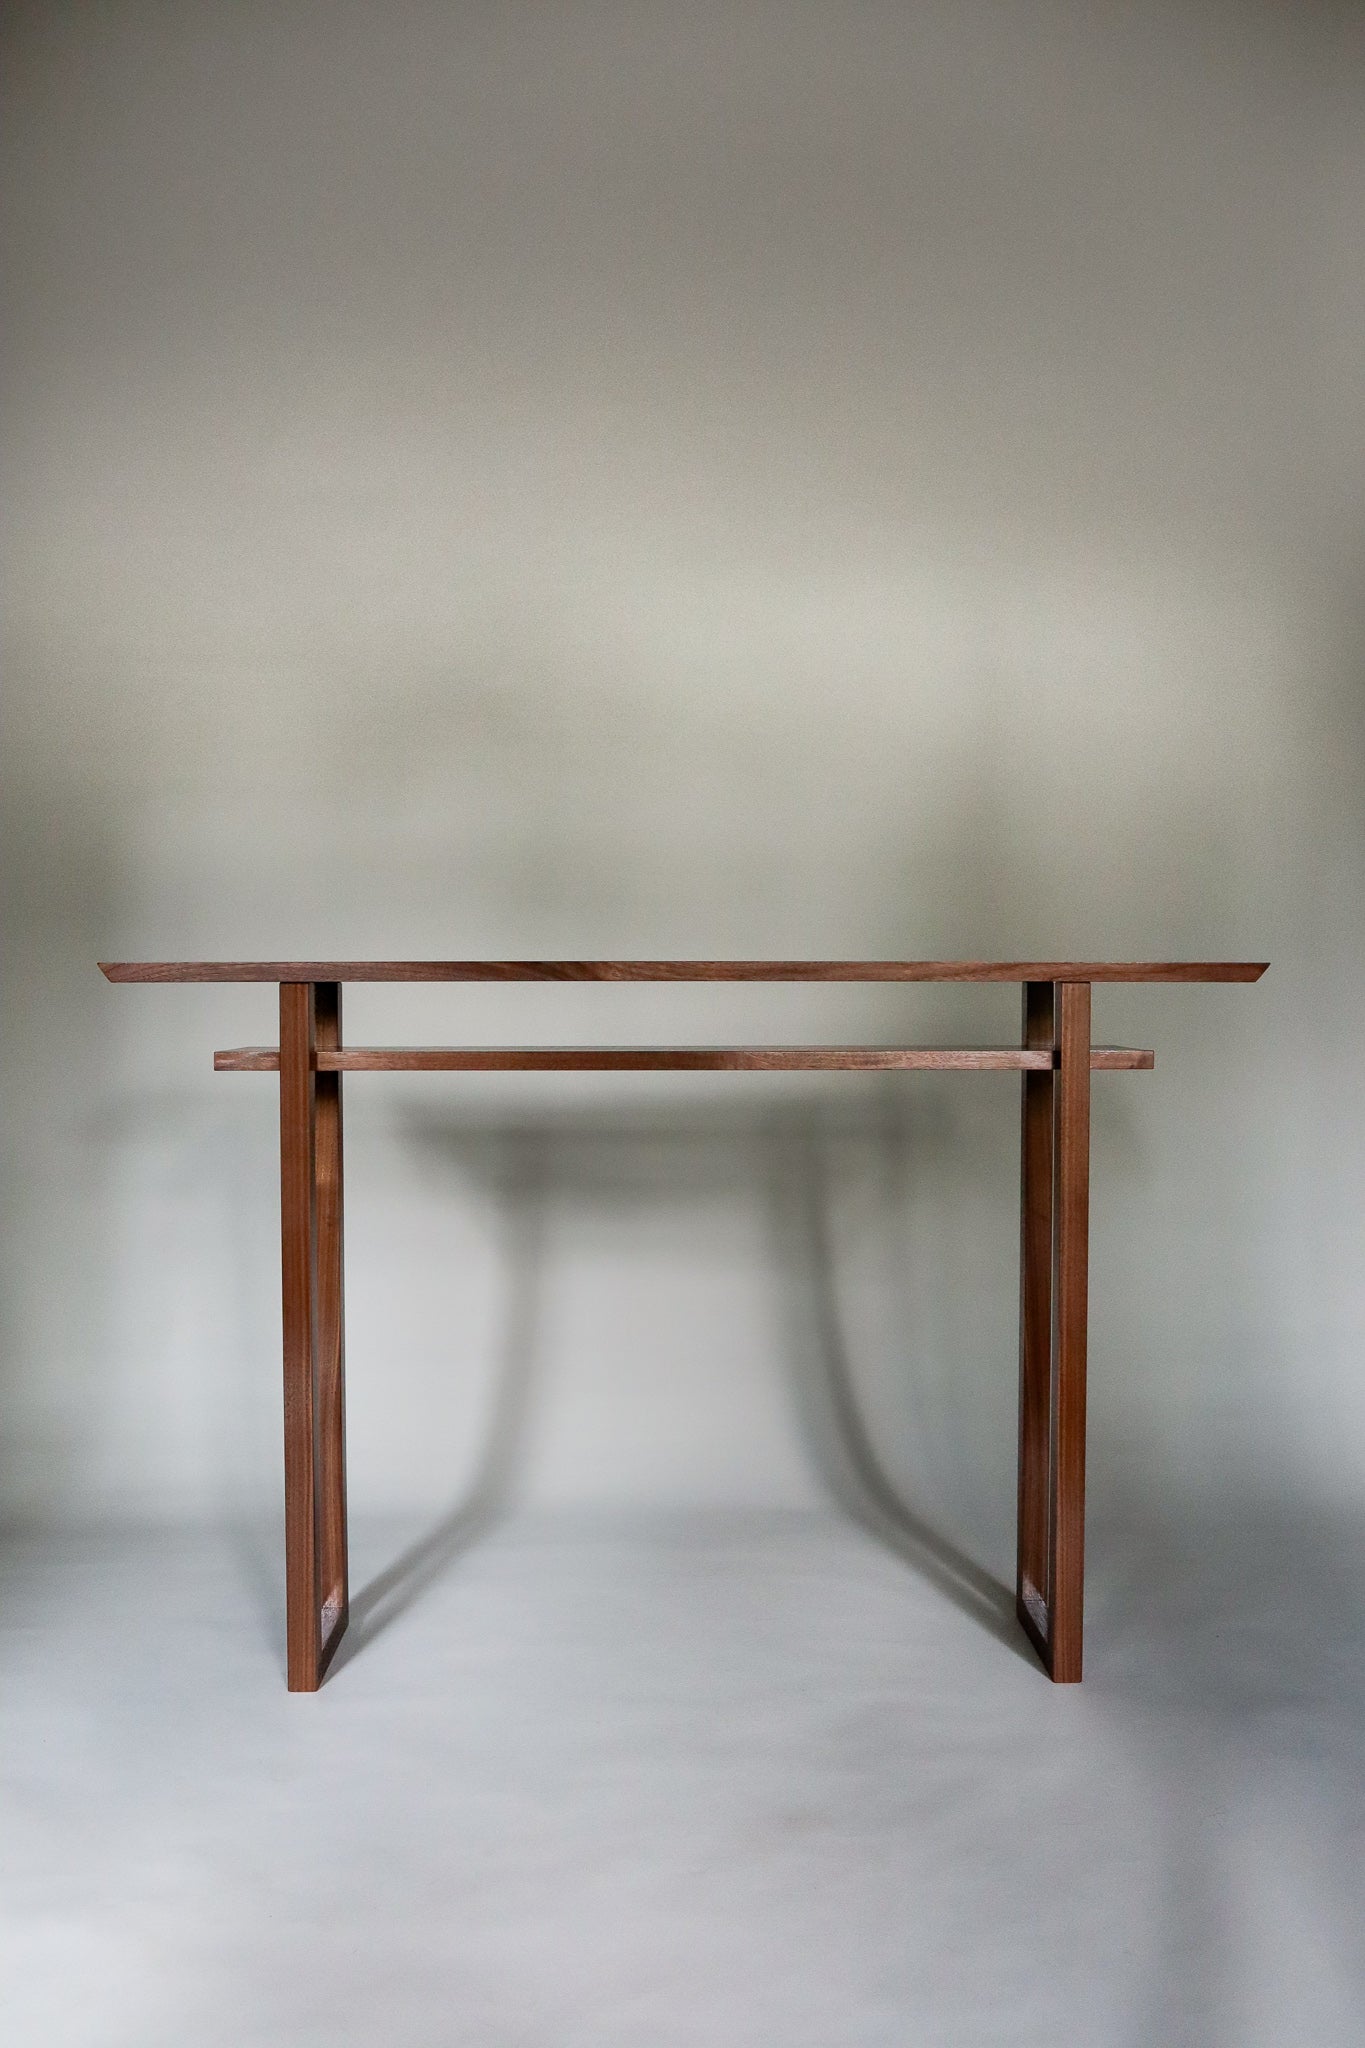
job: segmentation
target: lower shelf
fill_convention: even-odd
[[[318,1048],[315,1061],[317,1071],[844,1071],[922,1070],[927,1071],[1045,1071],[1058,1064],[1055,1050],[1013,1047],[909,1048],[871,1046],[767,1047],[537,1047],[509,1048],[457,1047],[366,1047]],[[278,1047],[240,1047],[214,1053],[216,1071],[275,1072],[280,1068]],[[1091,1057],[1092,1071],[1149,1070],[1155,1063],[1152,1049],[1093,1047]]]

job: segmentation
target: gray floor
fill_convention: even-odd
[[[740,1517],[679,1522],[515,1520],[458,1549],[381,1527],[356,1531],[357,1620],[349,1653],[316,1698],[284,1694],[275,1580],[257,1544],[182,1532],[14,1539],[3,1551],[3,1975],[10,2048],[252,2048],[252,2044],[525,2044],[525,2048],[878,2043],[1358,2044],[1365,2036],[1365,1637],[1359,1533],[1243,1508],[1179,1530],[1103,1529],[1093,1546],[1088,1683],[1065,1691],[1046,1684],[976,1575],[903,1555],[835,1517]]]

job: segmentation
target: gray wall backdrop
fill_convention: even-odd
[[[213,1047],[274,1037],[271,990],[110,990],[96,957],[355,955],[1215,955],[1271,958],[1259,988],[1100,993],[1097,1032],[1157,1046],[1157,1072],[1096,1082],[1091,1516],[1235,1486],[1314,1504],[1365,1479],[1362,1030],[1365,1013],[1365,611],[1361,604],[1365,169],[1360,18],[1352,8],[143,6],[9,8],[5,68],[6,484],[4,1500],[14,1515],[268,1515],[279,1488],[274,1084],[210,1072]],[[795,1080],[368,1078],[348,1094],[352,1500],[425,1514],[452,1500],[811,1503],[839,1484],[832,1415],[849,1396],[901,1494],[1003,1573],[1010,1561],[1015,1377],[1017,1083],[1005,1076]],[[372,990],[348,995],[348,1036],[384,1039],[1012,1037],[1015,990]]]

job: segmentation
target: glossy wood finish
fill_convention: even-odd
[[[1266,963],[1215,961],[1154,962],[906,961],[351,961],[175,962],[100,962],[101,970],[111,982],[415,982],[593,981],[952,982],[1106,981],[1127,982],[1254,982],[1264,973]]]
[[[315,1065],[319,1074],[367,1071],[988,1071],[1049,1070],[1059,1057],[1053,1047],[903,1048],[880,1047],[646,1048],[554,1047],[507,1048],[325,1047],[319,1039]],[[216,1071],[274,1072],[279,1068],[279,1053],[276,1047],[242,1047],[214,1053]],[[1098,1047],[1092,1051],[1092,1067],[1101,1071],[1150,1070],[1155,1062],[1151,1049]]]

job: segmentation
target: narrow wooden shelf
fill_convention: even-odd
[[[1108,962],[1062,961],[906,961],[797,960],[777,961],[540,960],[524,961],[456,960],[380,961],[297,960],[283,961],[100,962],[101,970],[111,982],[360,982],[651,981],[898,982],[941,981],[992,982],[1255,982],[1265,972],[1266,963],[1226,961]]]
[[[857,1046],[699,1047],[354,1047],[330,1048],[316,1047],[315,1072],[411,1071],[886,1071],[1048,1071],[1058,1064],[1055,1048],[989,1047],[958,1048]],[[216,1071],[278,1072],[278,1047],[254,1046],[217,1051],[213,1057]],[[1089,1060],[1093,1071],[1148,1070],[1155,1066],[1152,1049],[1094,1046]]]

